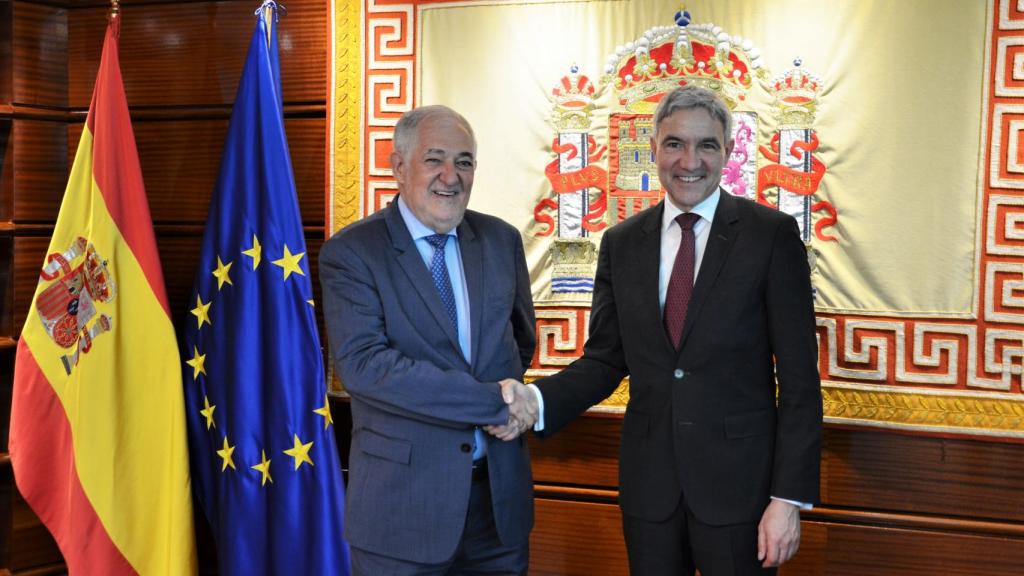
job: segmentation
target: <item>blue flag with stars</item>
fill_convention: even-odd
[[[193,485],[216,537],[220,574],[258,575],[263,574],[349,574],[349,555],[343,536],[343,481],[328,402],[315,314],[309,264],[284,127],[277,53],[276,26],[269,26],[261,8],[241,78],[225,144],[221,168],[208,219],[184,337],[184,373]]]

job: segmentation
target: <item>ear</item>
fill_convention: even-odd
[[[725,147],[725,156],[727,160],[731,156],[735,145],[735,140],[731,138],[727,140]]]
[[[657,143],[655,137],[652,136],[650,139],[650,148],[655,158],[657,157]]]
[[[405,180],[405,172],[407,167],[404,157],[397,151],[392,151],[389,157],[390,164],[397,183],[403,184]]]

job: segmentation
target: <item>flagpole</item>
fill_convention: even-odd
[[[265,23],[268,42],[269,42],[271,33],[271,27],[276,19],[275,14],[278,4],[273,0],[264,0],[261,5],[257,10],[257,14],[262,13],[262,17]]]

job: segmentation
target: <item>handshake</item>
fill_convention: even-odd
[[[505,379],[500,382],[503,400],[509,405],[509,421],[503,425],[493,425],[484,427],[484,430],[501,440],[506,441],[513,440],[534,426],[539,416],[539,406],[534,392],[521,382],[511,379]]]

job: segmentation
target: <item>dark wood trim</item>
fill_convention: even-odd
[[[8,222],[0,222],[0,237],[41,237],[52,236],[55,224],[17,223],[6,221]],[[160,236],[202,236],[205,230],[205,223],[168,223],[154,222],[154,232]],[[303,227],[305,237],[323,239],[325,227],[307,225]]]
[[[198,120],[230,119],[233,106],[182,105],[184,106],[140,107],[128,107],[133,121]],[[64,109],[51,107],[20,104],[0,104],[0,118],[23,119],[29,120],[63,122],[69,123],[84,122],[88,113],[88,108],[72,108]],[[284,104],[284,118],[326,118],[327,105],[323,102],[298,102]]]
[[[202,236],[205,231],[205,223],[168,223],[154,222],[153,226],[155,234],[160,237],[189,237]],[[313,226],[307,225],[303,227],[305,238],[314,238],[322,240],[325,228],[324,226]]]
[[[11,349],[16,348],[18,342],[14,339],[9,337],[0,337],[0,350],[7,350]]]
[[[187,105],[182,106],[138,107],[130,107],[130,113],[133,121],[193,120],[206,120],[229,119],[232,111],[232,105],[219,106]],[[326,104],[322,102],[303,102],[289,103],[285,102],[283,106],[283,111],[285,118],[326,118]]]
[[[17,223],[8,221],[0,222],[0,237],[8,237],[17,236],[21,237],[32,236],[52,236],[54,225],[53,223],[42,224],[36,223]]]
[[[607,503],[616,504],[618,500],[619,491],[617,490],[594,488],[582,488],[544,484],[535,484],[535,497],[562,500],[584,501],[598,503]]]
[[[50,576],[67,574],[67,566],[63,563],[53,564],[17,572],[16,576]],[[14,576],[15,574],[5,570],[6,571],[0,572],[0,576],[6,575],[10,575]]]
[[[803,512],[802,516],[805,520],[809,520],[840,524],[919,530],[950,532],[1016,538],[1024,538],[1024,523],[1000,522],[950,517],[943,517],[864,510],[856,510],[822,507],[816,507],[814,510]]]
[[[1016,538],[1024,538],[1024,523],[998,522],[963,518],[943,517],[864,510],[855,510],[820,506],[801,513],[803,520],[838,524],[934,531]],[[581,501],[593,503],[614,504],[618,501],[618,490],[536,484],[534,497],[565,501]]]
[[[72,120],[74,113],[70,110],[46,106],[40,106],[20,104],[4,104],[0,105],[0,118],[24,119],[31,120],[63,122],[68,122]]]
[[[0,452],[0,468],[8,467],[11,465],[9,453],[5,452]]]

